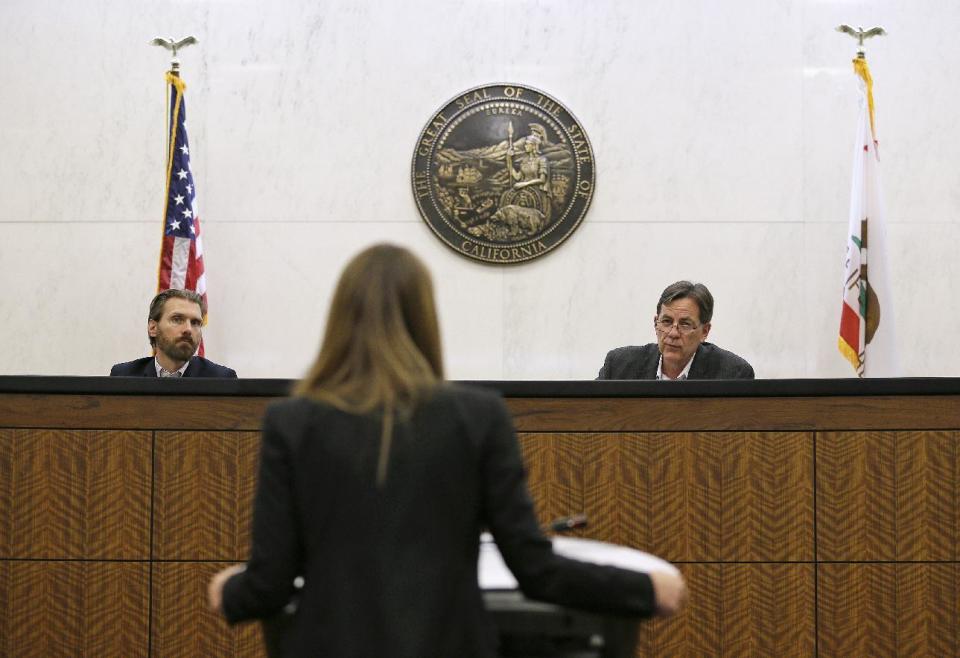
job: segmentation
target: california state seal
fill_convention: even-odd
[[[558,246],[580,225],[590,205],[595,187],[595,165],[591,145],[583,128],[566,107],[544,92],[518,84],[492,84],[471,89],[457,96],[430,118],[417,141],[412,168],[413,193],[422,218],[442,241],[463,256],[490,263],[515,263],[538,258]]]

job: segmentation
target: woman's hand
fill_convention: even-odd
[[[222,594],[223,588],[227,580],[234,575],[245,570],[245,565],[237,564],[225,568],[213,576],[210,581],[207,592],[209,609],[217,613],[222,613]]]
[[[656,614],[662,616],[669,616],[679,611],[687,597],[687,589],[683,577],[678,574],[662,572],[649,572],[654,589],[655,598]]]

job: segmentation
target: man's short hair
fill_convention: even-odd
[[[156,295],[151,302],[149,307],[148,320],[159,321],[162,317],[166,301],[171,298],[180,298],[197,304],[200,308],[202,316],[206,316],[206,308],[203,299],[200,295],[193,291],[178,289],[169,289],[161,292]],[[151,346],[155,346],[156,340],[154,337],[149,337]]]
[[[664,289],[658,302],[656,312],[659,317],[662,306],[684,298],[689,298],[695,301],[698,305],[701,325],[711,322],[714,303],[712,295],[704,284],[683,280],[671,284]]]

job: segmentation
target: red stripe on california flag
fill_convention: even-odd
[[[842,308],[840,328],[840,338],[857,353],[861,351],[859,326],[860,320],[858,313],[851,308],[848,304],[843,303]]]

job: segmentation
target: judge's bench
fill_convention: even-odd
[[[541,520],[585,511],[591,523],[579,536],[630,546],[662,557],[680,567],[691,589],[688,605],[677,617],[641,624],[636,655],[737,656],[960,655],[960,562],[960,379],[898,379],[894,380],[769,380],[712,382],[476,382],[502,391],[514,416]],[[289,390],[287,380],[178,380],[59,377],[0,377],[0,656],[262,656],[265,649],[258,624],[231,628],[205,608],[205,583],[217,569],[246,558],[261,416],[266,405]]]

